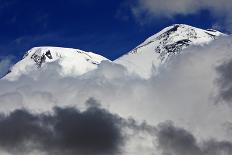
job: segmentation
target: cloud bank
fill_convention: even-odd
[[[108,112],[96,106],[91,106],[86,111],[82,112],[74,108],[55,108],[53,114],[45,114],[35,115],[25,110],[17,110],[7,115],[2,115],[0,119],[0,147],[8,152],[15,154],[29,154],[36,150],[43,154],[47,154],[51,155],[55,154],[66,155],[82,154],[91,155],[103,155],[105,154],[110,155],[119,154],[120,150],[120,145],[123,144],[123,138],[121,134],[120,121],[119,117]],[[94,100],[90,100],[89,102],[94,102]]]
[[[212,140],[204,141],[203,143],[199,144],[194,136],[188,131],[182,128],[177,127],[175,126],[170,122],[166,122],[159,125],[159,127],[158,138],[159,146],[162,150],[162,155],[179,155],[183,154],[192,155],[228,155],[232,153],[232,143],[224,141],[219,142],[211,139]]]
[[[218,155],[231,155],[231,128],[232,119],[231,106],[231,74],[230,69],[232,57],[232,37],[222,37],[207,45],[199,47],[191,47],[183,51],[181,55],[175,56],[160,70],[160,74],[145,80],[133,74],[129,74],[125,68],[119,65],[108,62],[101,63],[98,69],[76,78],[63,78],[59,76],[59,66],[55,63],[47,66],[40,70],[33,71],[26,76],[21,77],[15,81],[0,80],[0,115],[0,136],[5,140],[1,143],[0,137],[0,147],[7,155],[11,155],[15,152],[8,152],[12,145],[17,149],[22,147],[24,152],[16,151],[22,154],[28,154],[28,149],[32,155],[39,154],[51,155],[58,150],[68,155],[77,151],[93,154],[102,154],[103,152],[126,155],[149,155],[153,154],[160,155],[198,154],[203,155],[213,154]],[[88,99],[93,98],[100,101],[99,104]],[[10,136],[10,132],[15,133],[15,139]],[[28,135],[21,130],[28,129]],[[80,143],[79,139],[86,139]],[[21,129],[17,122],[22,125]],[[86,147],[89,152],[85,152]],[[44,147],[48,145],[49,149]]]
[[[222,101],[223,101],[231,105],[232,101],[232,75],[231,71],[232,67],[232,59],[227,59],[229,60],[225,60],[225,62],[221,65],[216,68],[216,69],[218,72],[219,76],[216,81],[217,81],[218,86],[220,91],[219,92],[219,102]]]

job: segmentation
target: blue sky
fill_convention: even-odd
[[[229,31],[224,23],[227,16],[212,11],[208,6],[202,7],[196,7],[196,9],[188,11],[187,4],[183,6],[185,10],[178,12],[168,12],[172,6],[163,5],[161,1],[155,0],[105,0],[17,0],[0,0],[0,57],[14,56],[16,60],[21,58],[26,51],[35,46],[56,46],[78,48],[87,51],[92,51],[102,55],[112,60],[129,51],[148,37],[159,31],[163,28],[172,24],[179,23],[183,23],[202,28],[207,28],[216,27],[224,32]],[[156,7],[160,8],[159,12],[153,10],[158,10]],[[146,5],[152,3],[147,7]]]

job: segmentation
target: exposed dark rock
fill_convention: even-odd
[[[211,29],[207,29],[207,31],[216,32],[217,32],[217,30]]]
[[[187,39],[182,40],[178,41],[173,44],[167,45],[164,47],[167,51],[167,53],[171,53],[170,52],[174,53],[178,53],[179,52],[184,48],[188,47],[190,45],[191,41]]]
[[[43,62],[44,63],[46,59],[46,58],[44,54],[41,56],[40,56],[35,53],[30,57],[35,61],[35,62],[38,68],[40,68]]]
[[[210,33],[206,32],[205,33],[209,35],[213,38],[215,39],[216,36]]]
[[[53,58],[51,54],[50,50],[48,50],[45,55],[50,59],[54,59]]]

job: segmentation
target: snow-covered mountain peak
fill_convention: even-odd
[[[225,34],[218,31],[211,29],[205,30],[183,24],[176,24],[165,28],[156,34],[152,36],[147,39],[141,44],[132,50],[115,61],[115,62],[120,64],[126,67],[130,71],[136,73],[145,78],[149,78],[154,68],[158,73],[159,65],[167,61],[170,57],[179,53],[184,49],[192,45],[198,45],[202,46],[210,42],[220,36]]]
[[[215,30],[211,29],[204,30],[194,27],[188,25],[180,24],[176,24],[165,28],[159,32],[152,36],[147,39],[142,43],[129,52],[114,61],[115,63],[120,64],[126,67],[129,71],[137,74],[145,78],[149,78],[155,71],[155,74],[159,72],[160,65],[163,64],[173,56],[182,52],[186,48],[192,45],[202,46],[210,42],[220,36],[225,34]],[[48,66],[54,66],[59,69],[58,71],[61,76],[78,76],[97,68],[101,61],[106,60],[111,61],[104,57],[90,52],[86,52],[78,49],[55,47],[51,47],[35,47],[28,51],[24,56],[22,60],[17,63],[13,66],[8,74],[4,77],[5,79],[14,80],[23,75],[30,75],[39,71],[37,70],[51,68]]]
[[[34,47],[25,54],[22,60],[17,63],[11,68],[10,73],[5,76],[5,78],[10,80],[14,80],[23,75],[31,73],[31,71],[33,71],[46,67],[50,64],[54,62],[58,64],[61,70],[59,71],[62,76],[76,76],[81,75],[87,72],[96,68],[97,68],[98,63],[99,64],[104,60],[109,60],[104,57],[93,53],[91,52],[87,52],[77,49],[68,48],[54,47]]]
[[[37,66],[40,67],[45,63],[53,62],[58,60],[62,60],[67,58],[70,59],[79,57],[79,59],[82,58],[89,62],[93,64],[99,64],[102,60],[107,59],[102,56],[98,55],[91,52],[87,52],[77,49],[68,48],[56,47],[35,47],[30,50],[24,55],[24,58],[29,57],[34,60]]]
[[[145,40],[145,41],[130,52],[128,53],[136,53],[141,48],[147,45],[157,43],[160,45],[154,50],[159,53],[165,54],[171,52],[178,52],[184,48],[188,47],[190,45],[200,45],[205,44],[213,40],[217,37],[224,34],[220,32],[212,29],[210,29],[204,30],[187,25],[183,24],[176,24],[165,28],[158,33],[152,36]]]

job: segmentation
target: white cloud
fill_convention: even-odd
[[[12,57],[6,57],[2,59],[0,57],[0,78],[6,74],[9,70],[12,64]]]
[[[178,0],[136,0],[136,3],[131,4],[131,9],[134,14],[138,19],[140,22],[144,22],[145,19],[146,21],[146,17],[152,18],[155,17],[164,17],[171,18],[176,16],[177,15],[188,15],[197,13],[202,10],[206,10],[210,12],[214,17],[218,19],[218,22],[224,26],[229,30],[232,30],[232,20],[231,16],[232,12],[232,4],[231,0]]]
[[[153,126],[165,121],[170,120],[174,122],[177,126],[182,127],[189,131],[196,137],[196,141],[206,140],[210,138],[214,138],[218,140],[225,140],[232,141],[231,136],[228,136],[228,130],[231,131],[226,124],[232,123],[232,119],[231,107],[219,100],[215,105],[215,97],[220,95],[217,80],[221,76],[215,68],[226,62],[232,58],[232,37],[223,37],[203,47],[192,47],[185,50],[183,54],[172,59],[167,66],[162,69],[160,75],[147,80],[141,79],[134,75],[127,73],[126,69],[121,66],[107,62],[102,63],[97,70],[91,72],[83,76],[75,78],[61,78],[57,72],[59,68],[46,70],[42,70],[37,74],[38,78],[34,79],[29,76],[22,76],[18,81],[12,81],[0,80],[0,99],[1,105],[0,112],[7,112],[20,108],[25,108],[32,112],[38,113],[51,111],[55,105],[61,107],[70,106],[75,106],[82,110],[86,109],[85,101],[92,97],[99,100],[104,108],[125,118],[131,117],[140,122],[144,121]],[[159,151],[156,147],[158,142],[147,133],[141,133],[139,134],[130,134],[135,137],[129,138],[125,146],[128,154],[151,154],[155,152],[159,155]],[[54,63],[51,67],[57,66]]]

